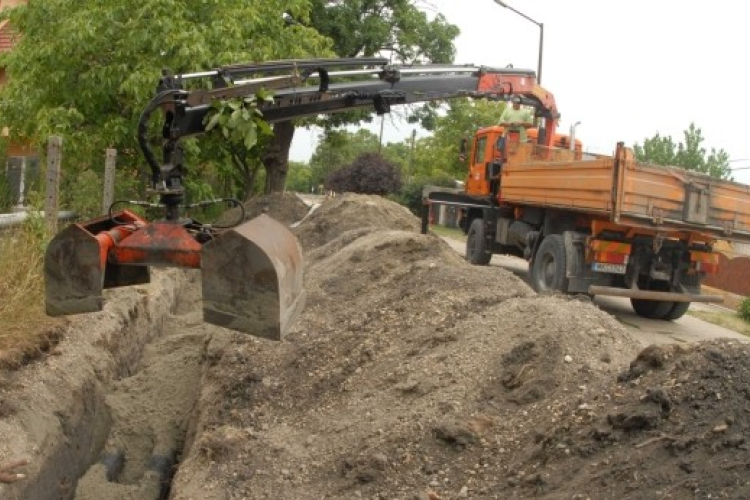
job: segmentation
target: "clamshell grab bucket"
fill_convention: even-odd
[[[204,322],[272,340],[280,340],[304,306],[303,265],[300,245],[289,229],[265,214],[221,234],[202,245],[180,223],[166,222],[149,223],[126,211],[111,217],[103,217],[80,224],[72,224],[54,237],[48,246],[44,264],[46,311],[51,317],[101,311],[104,304],[103,289],[149,283],[149,267],[201,268]]]
[[[103,289],[149,283],[150,279],[148,267],[124,265],[111,262],[108,258],[109,253],[119,242],[147,223],[130,212],[125,211],[118,214],[119,219],[127,224],[114,224],[110,217],[100,217],[84,223],[72,224],[54,236],[47,247],[44,263],[45,299],[46,313],[50,316],[60,316],[101,311],[104,303]]]
[[[303,265],[301,248],[295,236],[284,226],[267,215],[263,214],[226,232],[220,237],[205,244],[203,248],[201,269],[204,318],[205,322],[267,339],[280,340],[304,306],[305,294],[303,287]]]

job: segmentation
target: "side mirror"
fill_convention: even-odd
[[[506,139],[504,135],[497,138],[495,147],[498,152],[502,153],[505,147]]]

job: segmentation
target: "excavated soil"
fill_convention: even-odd
[[[103,396],[106,419],[90,447],[100,450],[64,498],[161,499],[341,499],[420,500],[538,498],[553,499],[750,498],[748,427],[750,423],[750,346],[735,340],[646,348],[621,324],[583,297],[536,295],[521,279],[501,268],[468,266],[439,236],[419,234],[419,221],[402,207],[378,197],[347,195],[326,200],[313,211],[297,214],[294,207],[277,207],[276,214],[287,213],[305,251],[307,306],[282,343],[262,340],[201,323],[197,274],[181,288],[181,304],[146,348],[137,368],[111,385]]]
[[[418,234],[419,221],[402,208],[380,198],[348,195],[327,201],[296,228],[306,256],[307,307],[284,342],[274,343],[236,336],[232,341],[209,347],[210,364],[202,387],[198,434],[174,481],[174,499],[310,499],[592,498],[748,498],[747,472],[750,462],[744,436],[749,413],[747,345],[729,342],[642,350],[638,341],[617,321],[584,298],[535,295],[522,280],[501,268],[469,266],[437,236]]]
[[[242,204],[245,212],[243,221],[249,220],[263,213],[266,213],[284,224],[289,225],[301,220],[309,211],[309,207],[294,193],[276,193],[268,195],[260,196],[252,198]],[[223,226],[239,223],[242,214],[240,208],[235,207],[227,211],[218,218],[217,224]]]

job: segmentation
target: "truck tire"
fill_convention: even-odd
[[[539,293],[554,291],[567,292],[569,280],[566,276],[566,252],[563,237],[555,234],[546,237],[542,240],[531,267],[531,280],[532,288]]]
[[[678,319],[682,317],[687,311],[691,303],[689,302],[674,302],[673,306],[670,310],[662,319],[669,321],[673,321]]]
[[[661,301],[641,299],[631,298],[631,303],[633,308],[637,315],[649,319],[665,319],[675,305],[674,301]],[[647,289],[653,291],[669,291],[668,284],[661,282],[652,282]]]
[[[634,299],[630,299],[636,313],[641,316],[651,319],[660,319],[668,321],[674,321],[685,315],[690,306],[691,302],[655,301],[649,301]],[[682,283],[689,293],[700,294],[701,278],[697,275],[683,276]],[[657,291],[669,291],[669,286],[662,282],[655,282],[649,289]]]
[[[487,247],[487,243],[484,234],[484,221],[480,218],[475,218],[471,223],[467,236],[465,259],[470,263],[474,265],[480,265],[484,266],[489,264],[492,254]]]
[[[631,298],[631,303],[633,308],[637,315],[649,319],[664,319],[668,315],[675,304],[675,302],[669,301],[660,301],[641,299]]]
[[[664,320],[671,321],[679,319],[687,312],[690,306],[691,302],[675,302],[673,306],[667,314],[663,318]],[[695,274],[693,275],[684,275],[681,280],[682,284],[687,290],[689,292],[695,294],[700,294],[701,290],[701,279],[699,275]]]

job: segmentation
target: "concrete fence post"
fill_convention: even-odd
[[[102,207],[102,213],[107,214],[111,205],[114,201],[114,192],[116,167],[117,149],[107,149],[106,151],[104,175],[104,183]]]
[[[46,187],[45,210],[45,217],[48,230],[53,234],[57,232],[57,227],[59,207],[59,190],[63,137],[53,136],[48,139],[47,164]]]

